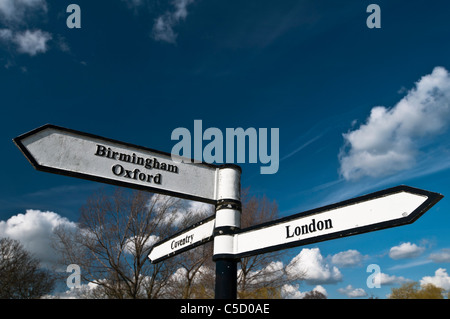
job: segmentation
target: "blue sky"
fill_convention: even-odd
[[[251,187],[252,194],[265,195],[278,202],[281,214],[285,216],[400,184],[404,184],[441,193],[446,197],[412,225],[291,249],[292,257],[302,254],[306,263],[318,272],[298,288],[302,293],[319,285],[325,289],[329,298],[346,298],[371,295],[384,298],[391,288],[407,280],[435,282],[450,290],[450,237],[449,233],[450,155],[450,40],[449,3],[438,1],[241,1],[187,0],[167,1],[131,0],[92,1],[0,0],[0,87],[1,97],[0,136],[2,179],[0,195],[0,232],[12,234],[11,218],[29,210],[55,213],[47,219],[77,221],[79,208],[90,194],[101,186],[92,182],[34,171],[11,139],[46,123],[50,123],[168,152],[175,144],[170,135],[175,128],[184,127],[193,131],[194,120],[202,120],[203,128],[279,128],[280,169],[273,175],[260,175],[260,164],[243,164],[242,185]],[[368,264],[379,264],[384,277],[382,288],[367,288]],[[371,29],[366,26],[367,5],[377,3],[381,10],[381,29]],[[66,8],[73,2],[81,7],[81,29],[68,29]],[[25,215],[15,223],[27,223]]]

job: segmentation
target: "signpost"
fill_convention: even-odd
[[[36,170],[82,178],[121,186],[150,191],[193,200],[214,204],[217,199],[216,177],[219,166],[204,163],[178,162],[173,161],[171,154],[82,132],[47,124],[32,131],[15,138],[14,141]]]
[[[240,189],[241,167],[232,164],[218,165],[196,163],[189,159],[174,161],[172,154],[48,124],[13,139],[16,144],[33,166],[37,170],[70,176],[184,198],[214,204],[216,208],[216,214],[174,235],[155,244],[149,254],[150,262],[156,263],[191,249],[214,239],[214,250],[213,259],[216,264],[216,278],[215,295],[216,299],[237,298],[237,262],[241,258],[288,248],[409,224],[415,221],[443,197],[443,195],[407,186],[399,186],[290,216],[245,229],[240,229],[241,212]]]
[[[235,235],[236,239],[233,253],[237,258],[241,258],[288,248],[330,240],[412,223],[441,199],[442,195],[406,186],[399,186],[339,203],[297,214],[239,231]]]

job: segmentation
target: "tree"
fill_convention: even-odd
[[[162,298],[187,299],[205,299],[214,297],[214,285],[215,279],[214,264],[212,260],[213,250],[213,244],[209,242],[187,251],[177,256],[170,258],[176,267],[176,269],[167,282],[162,292]],[[186,215],[182,219],[177,228],[179,230],[185,229],[213,214],[213,206],[210,206],[209,209],[202,209],[199,211],[188,210]]]
[[[148,254],[151,247],[156,241],[167,236],[173,228],[179,207],[179,200],[166,196],[136,191],[130,192],[117,188],[113,195],[109,196],[100,191],[94,194],[81,209],[81,215],[77,228],[74,232],[60,226],[55,232],[56,238],[55,245],[62,258],[62,264],[76,264],[80,266],[82,280],[98,285],[95,292],[91,297],[99,296],[109,298],[158,298],[169,278],[175,270],[175,264],[170,261],[153,265],[148,261]]]
[[[404,283],[401,287],[397,288],[392,288],[391,290],[390,299],[416,299],[412,297],[414,296],[414,295],[417,291],[418,286],[418,282],[407,282],[409,283]]]
[[[170,278],[168,283],[165,288],[164,294],[166,298],[187,299],[199,299],[214,298],[214,288],[215,276],[214,267],[212,259],[212,243],[207,243],[188,251],[176,257],[176,263],[179,267],[176,271]]]
[[[41,297],[49,293],[53,290],[55,282],[55,278],[46,270],[40,268],[40,262],[26,251],[19,241],[8,238],[2,238],[0,241],[0,299],[33,299]]]
[[[416,299],[443,299],[443,294],[442,294],[444,290],[443,288],[440,288],[430,283],[429,284],[425,284],[421,289],[417,291],[416,295]]]
[[[426,284],[420,288],[419,282],[409,282],[404,284],[398,288],[392,288],[391,291],[390,299],[443,299],[442,292],[445,290],[432,284]]]
[[[98,285],[93,291],[80,290],[84,297],[130,298],[214,298],[215,269],[212,259],[213,251],[213,243],[208,243],[154,265],[148,259],[149,250],[154,243],[213,214],[213,205],[210,210],[198,211],[192,209],[198,205],[185,208],[187,201],[160,195],[155,195],[144,192],[126,192],[122,189],[118,189],[111,197],[100,192],[95,193],[81,209],[81,216],[76,231],[61,227],[55,231],[56,239],[55,246],[61,255],[63,265],[76,264],[80,266],[82,280]],[[238,275],[238,294],[240,298],[280,298],[282,285],[299,278],[291,276],[280,260],[284,253],[277,252],[242,259]],[[278,218],[278,208],[276,203],[265,198],[248,197],[248,191],[244,191],[242,219],[242,228]]]
[[[295,281],[300,280],[303,274],[297,274],[293,276],[280,260],[287,254],[286,250],[272,253],[262,254],[241,259],[238,275],[238,295],[240,299],[263,298],[281,298],[281,287],[286,284]],[[248,188],[242,192],[242,205],[241,228],[246,228],[255,225],[274,220],[280,217],[277,202],[271,201],[265,196],[259,198],[255,196],[250,197]],[[296,266],[290,263],[290,269]]]
[[[327,299],[326,295],[316,290],[311,290],[313,291],[306,292],[304,297],[302,298],[305,299]]]

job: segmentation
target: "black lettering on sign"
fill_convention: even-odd
[[[142,172],[138,169],[130,170],[125,169],[122,165],[118,164],[112,166],[112,173],[117,176],[126,178],[130,179],[139,180],[145,182],[157,184],[161,184],[161,174],[152,175]]]
[[[136,153],[127,153],[116,151],[108,147],[98,144],[94,155],[128,163],[142,166],[149,170],[154,169],[165,171],[172,173],[178,174],[179,170],[178,166],[159,161],[155,158],[146,158],[136,155]],[[136,177],[136,179],[140,177]]]
[[[333,228],[332,221],[331,219],[321,220],[317,221],[317,223],[315,219],[312,219],[311,223],[298,226],[292,229],[290,225],[286,226],[286,238],[293,238],[294,236],[298,237],[305,234],[312,233],[316,232],[317,231],[327,230]]]
[[[189,235],[191,236],[186,236],[186,237],[179,240],[173,241],[172,241],[171,245],[171,249],[173,250],[179,247],[184,246],[193,242],[193,239],[194,235]]]

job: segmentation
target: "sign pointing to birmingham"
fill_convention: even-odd
[[[48,124],[15,138],[14,141],[31,163],[37,170],[77,177],[111,184],[156,192],[178,197],[210,203],[216,203],[216,177],[219,166],[203,163],[180,162],[172,160],[171,154],[82,132]]]
[[[235,234],[233,251],[217,251],[218,254],[231,254],[238,258],[246,257],[258,254],[344,237],[412,223],[440,200],[443,196],[439,194],[406,186],[398,186],[335,204],[315,209],[242,230]]]

